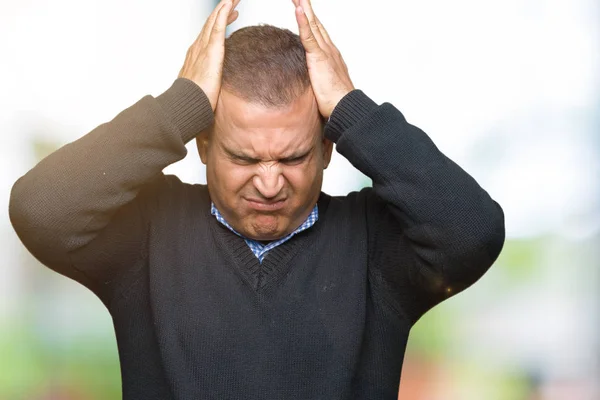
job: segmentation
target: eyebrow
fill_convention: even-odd
[[[260,162],[261,160],[257,158],[252,157],[242,152],[237,152],[222,145],[221,147],[228,157],[238,160],[248,162]],[[306,151],[298,151],[284,158],[277,160],[280,162],[287,162],[303,158],[309,155],[315,147],[313,146]]]
[[[224,151],[227,155],[229,157],[233,159],[250,162],[258,162],[261,160],[252,157],[243,153],[238,153],[233,150],[229,149],[224,146],[221,146]]]

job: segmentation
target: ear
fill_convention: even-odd
[[[207,164],[208,152],[210,141],[210,136],[208,131],[204,131],[197,136],[196,137],[196,143],[201,162],[205,165]]]
[[[331,140],[324,138],[323,141],[323,154],[324,168],[325,170],[328,166],[331,160],[333,147],[333,143]]]

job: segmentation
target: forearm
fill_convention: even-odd
[[[418,128],[408,123],[400,112],[388,103],[378,106],[361,92],[355,91],[342,100],[334,112],[326,134],[337,142],[337,149],[356,167],[372,179],[374,191],[389,207],[391,213],[403,228],[403,236],[408,240],[421,266],[433,269],[442,276],[439,290],[446,289],[457,282],[467,285],[477,279],[497,257],[504,239],[504,224],[502,210],[469,174],[440,152],[428,136]]]
[[[134,105],[122,112],[111,121],[101,125],[81,138],[64,146],[44,159],[17,181],[12,189],[9,210],[12,223],[20,237],[28,247],[50,249],[57,252],[69,252],[87,244],[106,226],[117,211],[135,198],[140,189],[167,166],[183,158],[186,153],[185,144],[212,122],[212,110],[206,97],[193,82],[178,79],[170,89],[156,98],[147,95]]]

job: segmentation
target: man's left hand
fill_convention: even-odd
[[[344,96],[355,88],[349,76],[348,69],[338,49],[332,42],[326,30],[314,13],[309,0],[292,0],[296,8],[295,13],[299,28],[299,35],[306,52],[307,64],[312,87],[321,114],[325,119],[329,118],[335,107]]]

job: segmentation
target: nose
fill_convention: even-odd
[[[275,164],[271,164],[269,165],[261,165],[257,173],[253,179],[253,184],[260,194],[266,199],[274,199],[280,192],[284,185],[284,178],[280,167]]]

